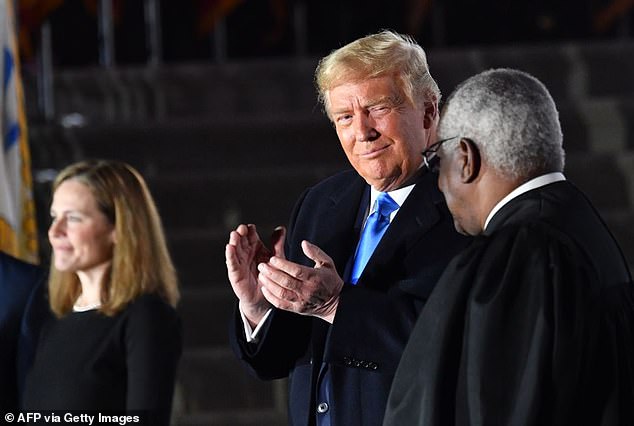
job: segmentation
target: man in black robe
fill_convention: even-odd
[[[438,169],[439,183],[459,232],[476,236],[472,244],[449,264],[417,321],[401,360],[390,393],[384,425],[432,426],[463,425],[634,425],[634,296],[632,278],[621,250],[591,203],[562,173],[565,160],[557,109],[547,89],[534,77],[516,70],[502,69],[483,72],[463,82],[449,98],[441,116],[439,131],[440,142],[423,153],[428,167]]]

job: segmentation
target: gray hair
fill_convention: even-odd
[[[479,149],[484,161],[490,166],[503,175],[514,179],[521,178],[529,178],[548,172],[563,171],[565,156],[562,144],[563,138],[558,112],[551,96],[546,88],[539,80],[527,73],[511,69],[493,69],[481,73],[468,79],[459,85],[449,97],[441,115],[438,131],[439,138],[461,137],[471,139]],[[444,144],[443,149],[455,149],[459,139]]]
[[[399,84],[408,100],[415,105],[420,101],[434,100],[438,103],[441,95],[437,84],[430,74],[425,51],[411,37],[385,30],[381,32],[358,39],[332,52],[320,61],[315,72],[315,83],[317,87],[319,99],[327,113],[329,108],[326,95],[329,90],[343,83],[361,81],[367,79],[389,75],[393,75],[399,79]]]

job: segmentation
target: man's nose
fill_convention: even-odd
[[[379,137],[379,132],[376,130],[374,121],[369,115],[365,114],[359,114],[354,121],[355,139],[356,137],[357,142],[371,142]]]

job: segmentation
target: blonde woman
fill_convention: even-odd
[[[52,222],[48,234],[52,249],[49,289],[50,307],[57,318],[43,329],[34,365],[28,377],[25,395],[25,408],[31,410],[69,410],[109,412],[136,412],[141,420],[153,425],[169,423],[176,371],[182,344],[180,322],[175,308],[179,295],[175,271],[168,252],[159,215],[145,182],[138,172],[126,164],[114,161],[87,161],[74,164],[62,170],[54,182],[51,209]]]

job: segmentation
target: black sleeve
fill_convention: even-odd
[[[156,425],[168,425],[170,419],[172,400],[178,362],[182,351],[182,340],[180,319],[173,308],[154,296],[143,296],[131,305],[125,339],[128,377],[126,406],[128,411],[140,410],[148,417],[149,424]]]

